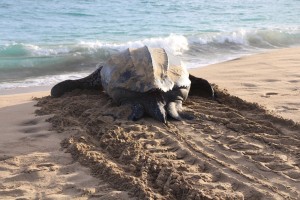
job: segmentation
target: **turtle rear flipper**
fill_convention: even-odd
[[[59,97],[66,93],[67,92],[69,92],[78,88],[79,88],[80,84],[79,84],[78,80],[66,80],[64,81],[63,81],[55,85],[51,90],[51,96],[54,97]]]
[[[214,99],[215,97],[214,91],[212,87],[208,81],[202,78],[199,78],[194,76],[190,74],[189,73],[189,78],[191,81],[191,86],[190,90],[189,95],[195,95],[207,98],[211,98]]]
[[[102,68],[103,67],[100,67],[91,74],[88,76],[81,79],[75,80],[66,80],[59,83],[54,86],[51,90],[51,96],[54,97],[59,97],[66,93],[66,92],[70,92],[76,89],[93,89],[98,90],[102,89],[101,76],[100,72]]]

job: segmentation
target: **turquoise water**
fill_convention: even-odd
[[[91,0],[66,0],[62,1],[54,0],[16,0],[12,1],[0,0],[0,92],[4,90],[19,87],[50,85],[67,78],[76,78],[81,77],[92,71],[99,64],[105,62],[109,55],[130,47],[139,47],[146,45],[153,47],[162,47],[181,58],[188,68],[203,66],[271,49],[288,47],[300,45],[300,0],[229,0],[203,1],[189,0],[179,1],[137,0],[127,1],[115,0],[111,1]]]

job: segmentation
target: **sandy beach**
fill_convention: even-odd
[[[199,69],[189,71],[195,75],[206,79],[213,83],[217,84],[221,87],[227,89],[229,93],[250,102],[255,102],[265,107],[269,110],[280,116],[300,122],[300,48],[291,48],[287,49],[282,49],[256,55],[248,56],[219,64],[212,65]]]
[[[0,199],[215,199],[300,199],[300,193],[300,73],[300,48],[289,48],[245,57],[201,68],[190,70],[191,74],[204,78],[215,85],[217,100],[206,99],[196,96],[190,96],[184,105],[186,111],[195,116],[193,120],[180,121],[170,121],[167,126],[147,117],[135,122],[128,121],[129,106],[116,106],[103,92],[75,91],[56,99],[49,97],[49,91],[0,95]],[[36,96],[40,100],[32,100]]]

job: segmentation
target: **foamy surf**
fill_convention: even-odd
[[[166,49],[168,52],[177,56],[181,59],[187,68],[192,68],[204,66],[225,61],[243,56],[276,48],[280,48],[300,45],[300,30],[296,28],[292,29],[249,30],[241,29],[231,32],[215,32],[186,35],[171,34],[165,37],[156,37],[118,43],[97,40],[93,41],[82,41],[72,44],[29,44],[12,42],[12,43],[0,46],[0,90],[44,85],[52,85],[66,78],[79,78],[95,69],[96,66],[105,62],[111,54],[119,52],[128,48],[138,48],[146,45],[150,47],[158,47]]]
[[[79,78],[87,76],[89,73],[77,72],[72,72],[74,73],[65,74],[53,75],[45,76],[41,76],[33,78],[27,78],[23,80],[11,81],[12,82],[6,81],[8,82],[2,82],[0,85],[0,91],[9,90],[11,90],[17,88],[37,87],[53,85],[58,82],[69,79],[79,79]]]

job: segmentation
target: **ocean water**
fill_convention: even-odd
[[[145,45],[152,47],[163,47],[169,52],[179,57],[187,68],[199,67],[228,60],[242,56],[275,49],[296,46],[300,46],[300,0],[184,0],[180,1],[138,0],[125,1],[119,0],[106,1],[98,0],[39,0],[16,0],[12,1],[0,0],[0,93],[6,90],[23,87],[42,86],[47,86],[68,78],[79,78],[93,71],[96,67],[107,60],[110,54],[129,48],[141,47]]]

